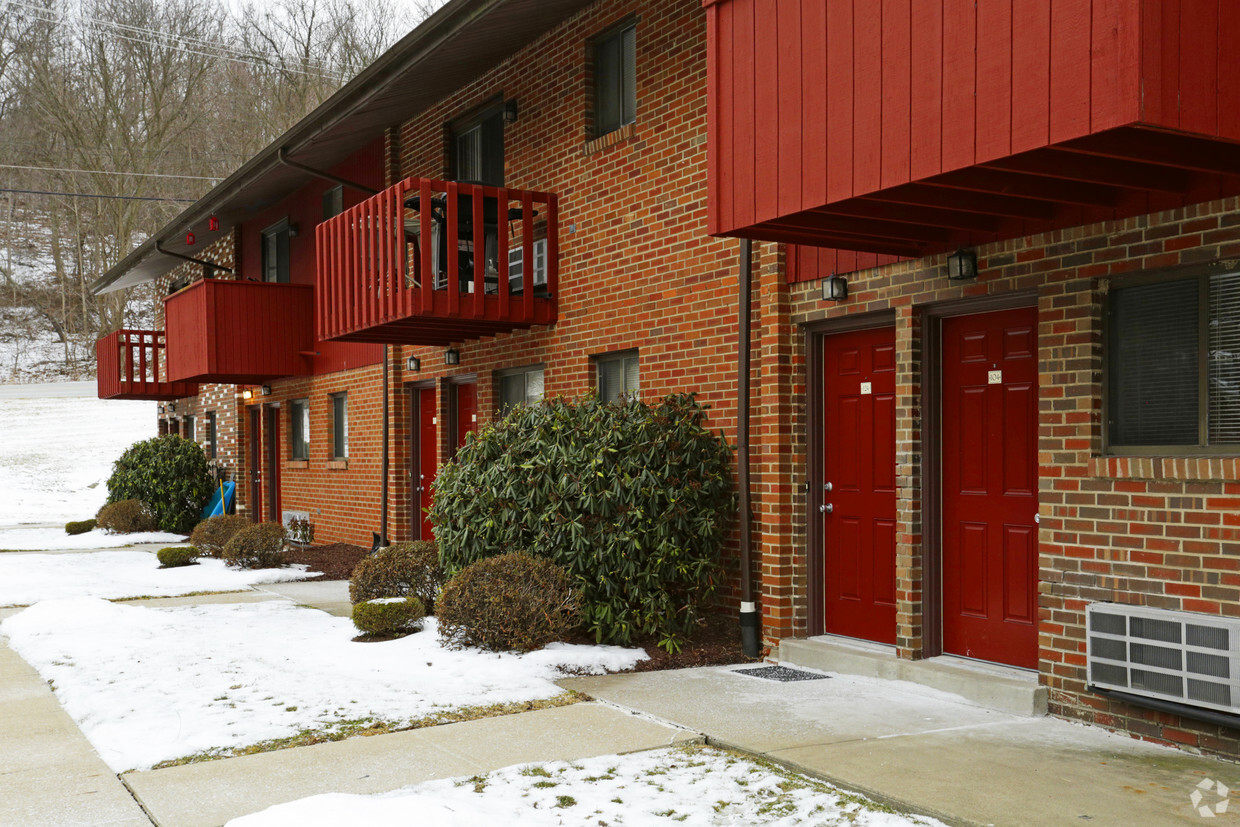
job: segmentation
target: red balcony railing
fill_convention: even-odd
[[[97,397],[105,399],[154,400],[170,400],[198,395],[198,384],[167,381],[164,336],[164,331],[121,329],[97,341]]]
[[[441,345],[556,321],[558,282],[557,196],[552,194],[411,177],[317,226],[318,338],[364,342]]]
[[[237,384],[257,384],[280,377],[311,374],[314,345],[313,314],[314,288],[310,285],[203,279],[165,299],[165,324],[168,342],[168,376],[174,380]]]

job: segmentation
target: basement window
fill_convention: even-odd
[[[1106,414],[1108,450],[1118,454],[1240,453],[1240,272],[1211,272],[1159,278],[1144,277],[1118,282],[1110,289],[1107,311]]]

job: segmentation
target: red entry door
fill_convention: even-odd
[[[944,319],[942,326],[942,524],[943,639],[944,652],[1027,668],[1037,668],[1037,592],[1038,536],[1036,523],[1038,480],[1037,429],[1038,368],[1036,307]]]
[[[418,539],[429,540],[434,538],[428,513],[432,500],[432,488],[437,468],[437,432],[436,395],[434,387],[413,390],[416,401],[414,416],[415,440],[416,450],[413,457],[414,497],[415,513],[412,518],[418,534]]]
[[[467,435],[476,429],[477,391],[476,382],[453,384],[456,401],[455,405],[456,415],[454,442],[455,449],[463,446]]]
[[[895,345],[893,327],[831,335],[825,338],[824,456],[823,527],[825,562],[825,628],[828,633],[888,643],[896,640],[896,577]]]

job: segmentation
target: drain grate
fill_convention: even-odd
[[[764,667],[733,670],[735,673],[778,682],[792,682],[826,679],[830,676],[790,668],[777,665]]]

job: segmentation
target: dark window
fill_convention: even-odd
[[[192,440],[196,440],[195,419],[192,415],[189,415],[184,418],[183,427],[183,436],[187,439]]]
[[[594,120],[595,136],[602,136],[636,120],[635,61],[635,22],[630,22],[598,38],[594,44],[593,76],[594,88]]]
[[[208,459],[215,459],[218,455],[217,412],[211,411],[206,414],[206,454]]]
[[[499,412],[501,416],[513,407],[525,404],[534,404],[543,398],[544,390],[544,368],[540,366],[532,366],[504,372],[499,376],[500,404]]]
[[[595,364],[598,380],[598,390],[600,398],[605,401],[610,401],[635,396],[640,392],[640,381],[638,355],[635,351],[596,357]]]
[[[332,409],[332,454],[334,459],[343,459],[348,457],[348,438],[347,393],[343,392],[331,395]]]
[[[325,191],[322,197],[322,214],[323,220],[329,219],[343,212],[343,189],[342,185],[337,185]]]
[[[286,218],[262,232],[262,258],[263,280],[269,282],[288,283],[290,279],[289,254],[290,226]]]
[[[481,183],[496,186],[504,186],[504,137],[503,108],[499,106],[454,125],[452,132],[453,176],[455,180]]]
[[[309,460],[310,429],[309,424],[309,407],[307,398],[290,401],[289,408],[289,416],[290,460]]]
[[[1139,449],[1170,452],[1221,447],[1240,448],[1240,273],[1227,273],[1131,283],[1113,287],[1109,295],[1107,341],[1107,389],[1108,447],[1119,451]]]

